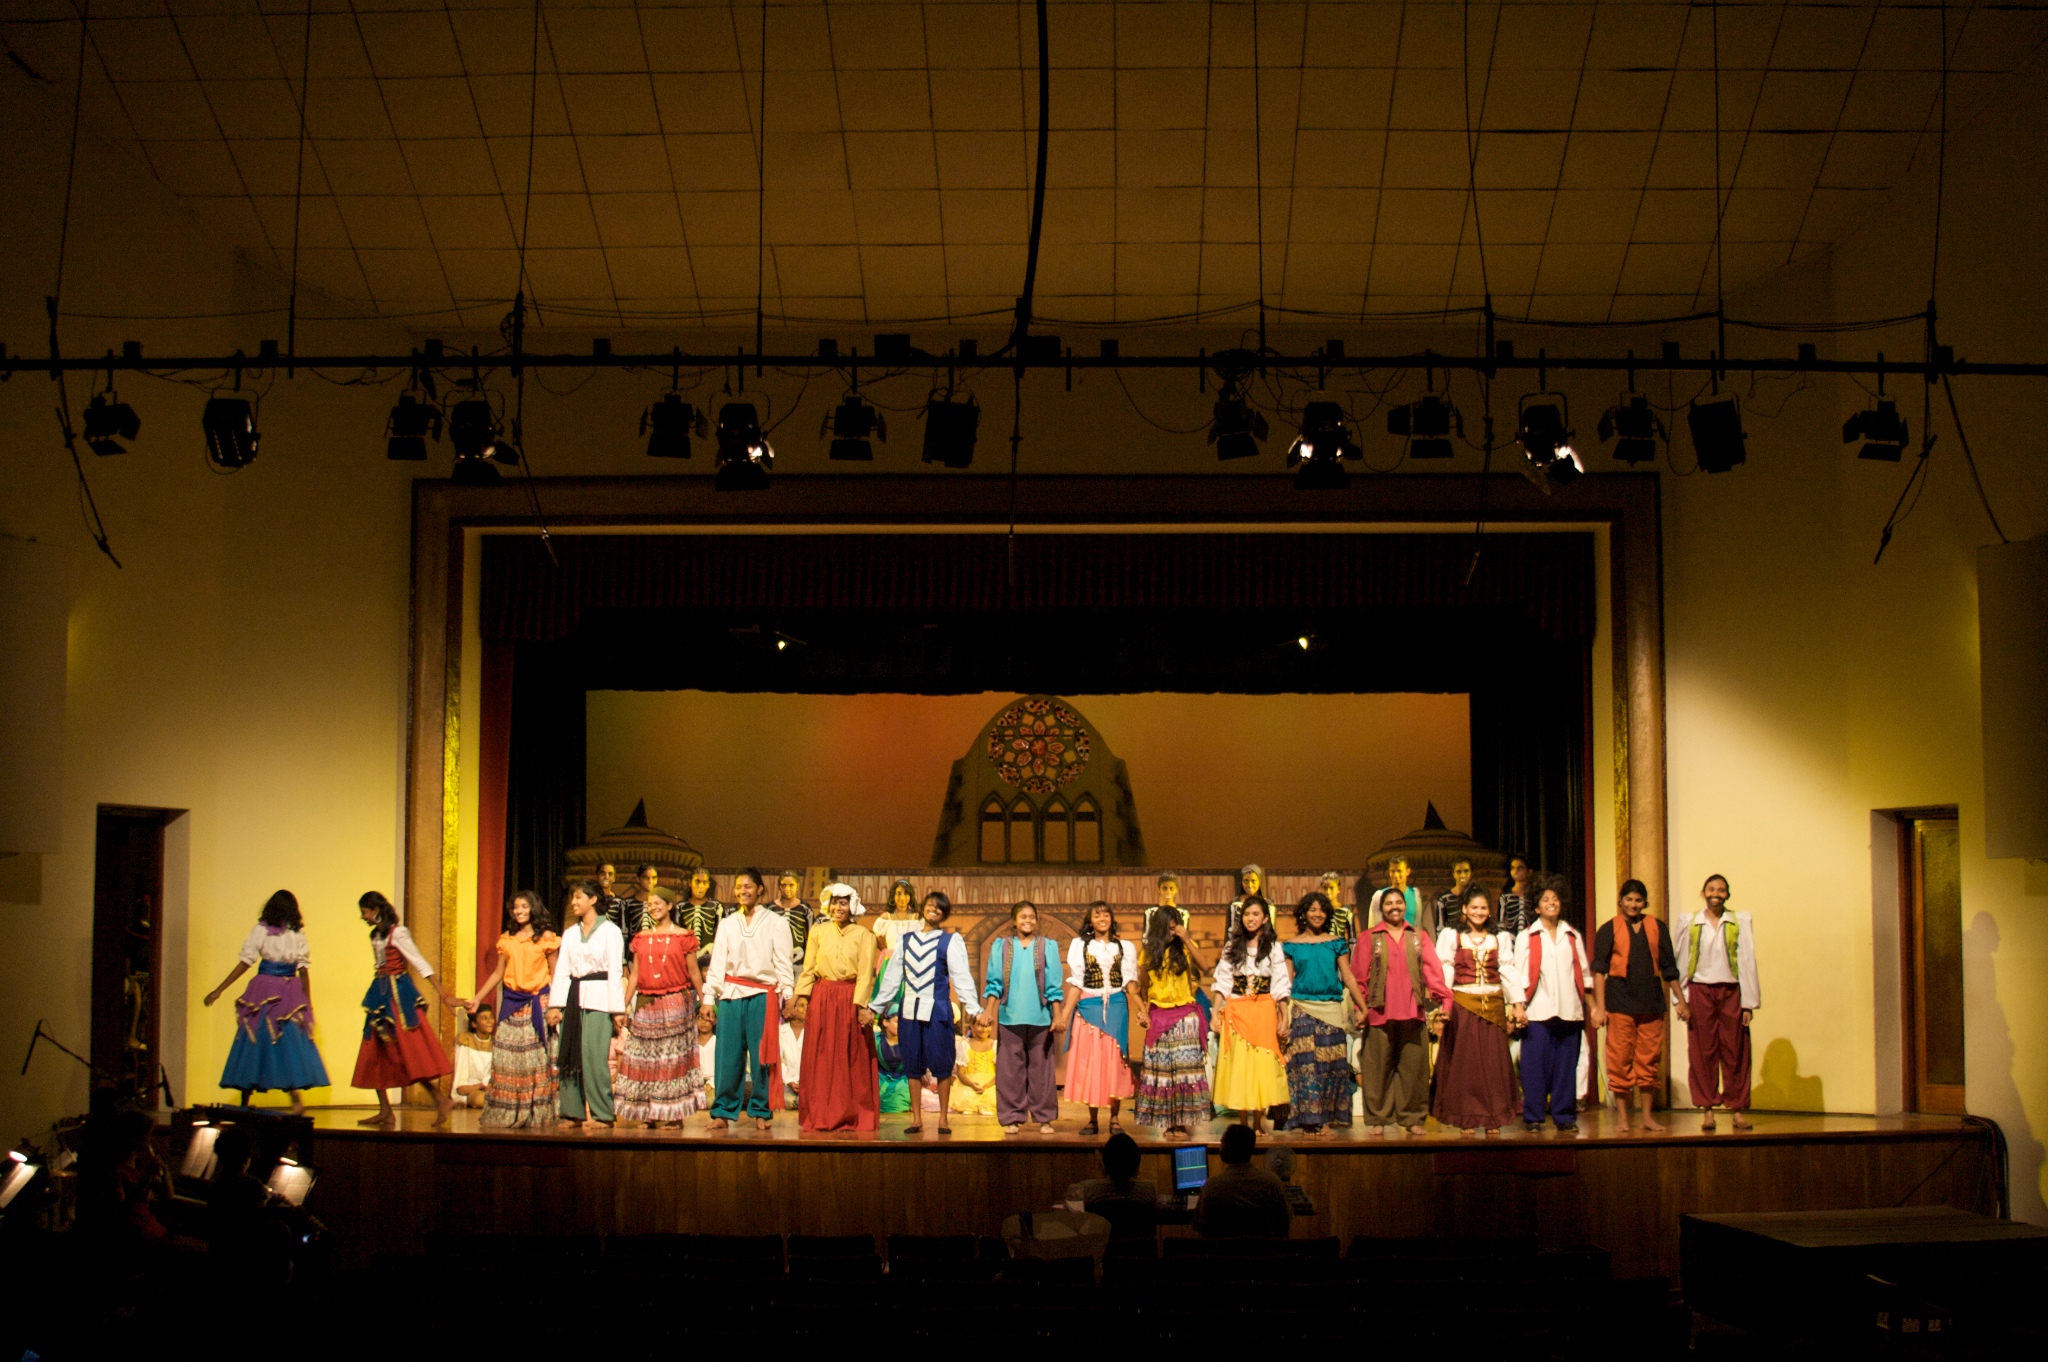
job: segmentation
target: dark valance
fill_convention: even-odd
[[[1471,534],[1241,533],[1178,532],[1155,534],[1003,534],[555,535],[556,564],[534,537],[491,536],[484,541],[481,628],[487,642],[538,643],[569,639],[591,612],[684,609],[732,611],[1234,610],[1465,609],[1514,612],[1538,631],[1560,641],[1590,641],[1595,619],[1593,536],[1582,532],[1489,535],[1476,573]]]

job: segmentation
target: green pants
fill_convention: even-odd
[[[766,994],[755,994],[744,998],[720,1000],[717,1004],[715,1064],[715,1097],[709,1113],[714,1118],[733,1120],[740,1115],[744,1088],[751,1077],[751,1092],[745,1095],[746,1112],[762,1120],[771,1117],[768,1085],[780,1079],[759,1061],[759,1044],[766,1021]]]
[[[559,1111],[563,1117],[575,1120],[584,1119],[587,1104],[588,1118],[609,1123],[615,1118],[609,1071],[609,1051],[613,1033],[612,1014],[603,1010],[580,1009],[582,1032],[580,1051],[582,1066],[581,1076],[564,1075],[559,1094]]]

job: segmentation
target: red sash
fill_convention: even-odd
[[[768,1100],[771,1111],[779,1111],[785,1108],[779,1062],[779,1034],[780,1026],[779,995],[773,982],[727,974],[722,981],[726,984],[763,989],[766,999],[766,1014],[757,1049],[757,1063],[770,1074]]]

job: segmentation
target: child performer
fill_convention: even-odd
[[[1136,945],[1120,939],[1114,913],[1105,901],[1092,904],[1085,933],[1070,944],[1067,963],[1070,992],[1056,1030],[1069,1030],[1066,1088],[1067,1100],[1088,1105],[1090,1118],[1080,1134],[1091,1136],[1100,1133],[1098,1109],[1107,1105],[1111,1135],[1122,1133],[1117,1116],[1122,1100],[1135,1095],[1127,1052],[1131,998],[1136,995],[1139,975]],[[1172,904],[1165,904],[1163,933],[1179,922]]]
[[[1349,957],[1352,943],[1334,929],[1331,902],[1324,892],[1313,892],[1303,898],[1294,913],[1298,935],[1281,946],[1292,978],[1286,1064],[1291,1126],[1320,1136],[1330,1124],[1351,1125],[1353,1096],[1357,1087],[1348,1057],[1347,1036],[1351,1031],[1356,984],[1351,974]]]
[[[972,1023],[971,1034],[956,1041],[956,1073],[949,1104],[951,1113],[990,1116],[997,1115],[999,1076],[995,1019],[996,1009],[986,1006]]]
[[[878,993],[884,1013],[899,1016],[898,1042],[905,1075],[913,1089],[909,1134],[921,1134],[923,1101],[916,1090],[927,1075],[936,1082],[939,1119],[938,1134],[952,1134],[946,1123],[955,1061],[955,1031],[952,998],[957,996],[969,1019],[981,1013],[961,936],[943,927],[951,908],[949,896],[935,890],[925,896],[919,930],[903,935],[885,967]]]
[[[615,1092],[619,1120],[645,1123],[650,1127],[681,1123],[700,1107],[702,1086],[696,1033],[697,997],[703,982],[697,963],[699,943],[695,935],[674,925],[668,891],[650,891],[644,905],[645,927],[633,940],[633,962],[627,972],[625,1006],[629,1017]]]
[[[286,1091],[294,1115],[304,1114],[303,1089],[330,1083],[318,1051],[310,1037],[312,1018],[309,996],[309,951],[298,901],[290,891],[280,889],[269,898],[241,948],[236,965],[217,988],[204,997],[208,1008],[254,964],[258,973],[236,1004],[237,1027],[220,1086],[240,1090],[245,1107],[254,1091]]]
[[[601,914],[601,887],[593,880],[582,880],[572,889],[570,903],[575,922],[563,934],[548,997],[547,1022],[558,1029],[559,1112],[563,1126],[579,1123],[585,1131],[595,1131],[613,1122],[614,1109],[609,1070],[610,1043],[623,1020],[625,1007],[622,979],[624,942],[619,928]]]
[[[1452,1006],[1446,1019],[1432,1086],[1432,1114],[1443,1126],[1495,1136],[1515,1115],[1522,1101],[1509,1044],[1510,1031],[1525,1024],[1526,1017],[1513,937],[1493,925],[1491,892],[1475,884],[1465,889],[1461,927],[1444,929],[1438,937],[1437,956],[1451,987]]]
[[[381,892],[371,890],[358,899],[361,919],[371,926],[371,945],[377,971],[363,1001],[366,1021],[351,1085],[375,1090],[380,1110],[358,1124],[388,1126],[396,1122],[386,1089],[418,1084],[428,1092],[437,1107],[436,1127],[447,1125],[454,1103],[438,1082],[453,1070],[433,1029],[428,1024],[428,1005],[408,971],[416,971],[422,979],[434,980],[434,971],[417,948],[408,930],[399,922],[396,909]],[[448,1007],[464,1005],[436,982],[435,987]]]
[[[1744,1112],[1749,1105],[1751,1080],[1750,1025],[1761,1000],[1752,914],[1724,910],[1731,893],[1726,878],[1715,873],[1707,878],[1702,888],[1703,911],[1680,918],[1675,935],[1680,976],[1686,992],[1689,1057],[1688,1083],[1694,1104],[1703,1109],[1702,1130],[1716,1129],[1715,1108],[1726,1106],[1738,1131],[1752,1128]]]
[[[1377,919],[1353,948],[1352,973],[1358,984],[1358,1021],[1366,1030],[1361,1049],[1360,1075],[1368,1137],[1382,1135],[1384,1126],[1397,1125],[1418,1136],[1425,1134],[1428,1097],[1428,1031],[1450,999],[1437,954],[1421,933],[1407,923],[1405,899],[1399,894],[1386,890],[1372,899]]]
[[[1143,998],[1140,1022],[1146,1029],[1141,1080],[1133,1114],[1139,1123],[1162,1128],[1169,1137],[1185,1138],[1194,1125],[1210,1120],[1212,1107],[1204,1059],[1208,1037],[1207,1020],[1197,1003],[1195,980],[1206,969],[1186,931],[1169,913],[1154,915],[1139,958],[1138,986]]]
[[[985,996],[995,1001],[996,1042],[994,1111],[1007,1133],[1015,1133],[1026,1119],[1039,1122],[1041,1133],[1053,1134],[1058,1108],[1053,1036],[1064,999],[1063,977],[1054,943],[1039,933],[1037,907],[1028,900],[1016,903],[1010,912],[1015,934],[992,942],[985,970]]]
[[[872,1002],[877,949],[875,934],[857,920],[865,910],[852,886],[835,882],[821,893],[825,919],[810,924],[802,973],[795,987],[795,1013],[804,1019],[805,1031],[800,1073],[800,1129],[875,1131],[880,1110]]]
[[[740,1114],[744,1087],[751,1077],[751,1093],[743,1099],[760,1132],[770,1129],[771,1113],[784,1107],[779,1074],[780,1011],[792,1000],[795,982],[790,931],[785,918],[762,907],[763,879],[756,869],[738,871],[732,882],[739,909],[719,922],[705,982],[705,1006],[716,1012],[716,1097],[711,1108],[710,1129],[723,1130]]]
[[[1561,878],[1544,883],[1536,902],[1537,920],[1521,934],[1518,948],[1527,1028],[1520,1053],[1524,1121],[1532,1134],[1541,1127],[1547,1113],[1561,1133],[1577,1131],[1578,1066],[1592,991],[1592,972],[1582,935],[1561,916],[1570,892]]]
[[[522,889],[508,899],[497,944],[495,969],[477,991],[477,1010],[497,992],[497,1021],[481,1126],[491,1128],[551,1127],[555,1122],[557,1088],[548,1046],[547,997],[562,940],[552,931],[548,913],[538,893]]]
[[[476,1004],[469,1013],[468,1028],[458,1035],[454,1054],[455,1070],[451,1085],[455,1099],[468,1108],[481,1109],[486,1106],[493,1054],[492,1043],[496,1027],[495,1011],[487,1004]]]
[[[905,1075],[899,1042],[899,1023],[897,1017],[891,1016],[878,1021],[875,1030],[875,1039],[879,1085],[879,1114],[905,1113],[913,1110],[913,1095],[911,1085]]]
[[[1254,893],[1245,899],[1236,929],[1231,935],[1214,971],[1215,996],[1223,1000],[1215,1104],[1242,1113],[1255,1132],[1262,1131],[1267,1109],[1290,1101],[1279,1039],[1281,1011],[1291,992],[1291,972],[1279,946],[1266,901]]]

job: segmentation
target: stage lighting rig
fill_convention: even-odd
[[[955,469],[965,469],[971,466],[978,432],[979,409],[971,394],[955,400],[949,387],[947,397],[930,397],[924,410],[925,424],[922,458],[927,464],[936,463]]]
[[[1462,416],[1447,397],[1428,391],[1418,401],[1389,409],[1387,424],[1389,433],[1407,441],[1407,456],[1417,459],[1449,459],[1454,453],[1450,437],[1454,431],[1461,440],[1463,436]]]
[[[820,437],[829,432],[833,437],[827,456],[834,461],[872,461],[874,456],[872,439],[887,440],[886,421],[883,415],[853,392],[849,392],[821,424]]]
[[[760,425],[758,410],[753,403],[729,402],[721,407],[716,434],[718,466],[714,485],[718,491],[765,490],[769,484],[769,475],[774,459],[774,451]]]
[[[1563,394],[1546,390],[1522,396],[1518,408],[1517,439],[1523,449],[1526,463],[1525,473],[1544,491],[1565,485],[1585,472],[1583,461],[1573,445],[1573,432],[1570,426],[1568,401]]]
[[[256,459],[260,440],[254,403],[248,398],[218,393],[208,399],[202,414],[202,428],[209,462],[219,471],[232,473],[246,467]]]
[[[1212,410],[1212,423],[1206,441],[1215,447],[1218,459],[1224,461],[1254,456],[1260,452],[1259,445],[1268,438],[1269,426],[1264,414],[1245,397],[1243,388],[1245,367],[1218,363],[1218,371],[1222,387]]]
[[[122,441],[134,441],[139,434],[140,418],[129,405],[121,401],[110,383],[106,390],[92,398],[83,412],[84,437],[88,446],[96,455],[109,456],[128,452]]]
[[[1708,473],[1724,473],[1746,462],[1746,440],[1737,399],[1733,393],[1716,395],[1690,403],[1688,413],[1688,422],[1699,470]]]
[[[427,441],[440,441],[443,422],[439,409],[431,402],[422,402],[410,391],[401,396],[390,412],[387,422],[387,458],[396,461],[425,461],[427,457]]]
[[[1362,451],[1354,440],[1342,405],[1334,401],[1316,400],[1305,403],[1299,434],[1288,450],[1287,465],[1296,472],[1295,486],[1297,490],[1340,490],[1349,486],[1349,475],[1342,465],[1344,460],[1362,458]]]
[[[1908,423],[1900,416],[1892,399],[1879,395],[1873,407],[1852,415],[1842,426],[1842,439],[1845,444],[1860,440],[1864,442],[1858,452],[1859,459],[1899,463],[1910,440]]]
[[[708,432],[706,419],[693,404],[682,399],[677,392],[671,391],[645,409],[640,420],[639,433],[647,438],[646,455],[653,458],[686,459],[693,457],[691,438],[693,434],[701,438]]]
[[[1632,466],[1657,459],[1659,440],[1668,442],[1668,434],[1659,416],[1644,395],[1637,393],[1623,393],[1617,403],[1601,416],[1596,430],[1601,442],[1614,444],[1613,457]]]

